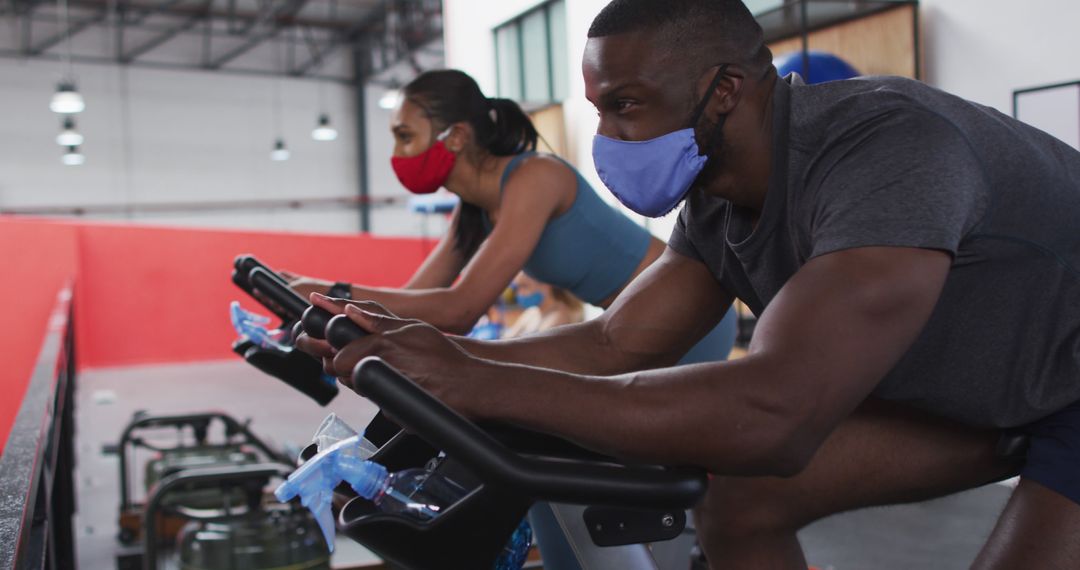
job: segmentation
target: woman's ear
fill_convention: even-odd
[[[470,124],[466,122],[453,123],[449,129],[449,133],[444,141],[444,143],[448,150],[456,154],[462,152],[474,138],[473,130]]]

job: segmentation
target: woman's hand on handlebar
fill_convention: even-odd
[[[325,294],[333,285],[332,282],[304,276],[283,270],[278,272],[285,280],[293,290],[303,297],[307,298],[313,293]]]
[[[371,334],[339,350],[333,359],[333,374],[351,389],[351,372],[360,360],[369,356],[378,356],[452,408],[468,415],[466,395],[470,392],[464,385],[470,376],[469,371],[480,362],[434,327],[414,319],[401,319],[385,311],[369,311],[360,304],[349,304],[344,314]]]

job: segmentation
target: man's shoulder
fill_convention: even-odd
[[[929,93],[938,91],[918,81],[900,77],[886,76],[872,76],[807,86],[797,86],[792,89],[790,113],[790,131],[796,138],[818,138],[814,135],[833,134],[849,130],[876,121],[885,116],[934,114],[925,102]]]

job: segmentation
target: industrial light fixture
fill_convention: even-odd
[[[278,138],[275,142],[274,147],[270,154],[271,161],[287,161],[290,157],[290,151],[286,148],[284,140],[282,138]]]
[[[400,90],[396,88],[390,88],[380,98],[378,103],[380,108],[387,110],[393,110],[399,103],[401,96]]]
[[[69,82],[65,81],[60,83],[56,92],[53,96],[50,102],[50,109],[54,112],[60,114],[74,114],[82,112],[85,108],[85,102],[82,96],[77,90],[73,82]]]
[[[320,80],[317,84],[317,99],[319,112],[317,126],[312,130],[311,136],[314,141],[326,142],[337,140],[338,134],[336,129],[330,125],[330,119],[327,111],[327,107],[324,82]],[[327,15],[328,21],[336,21],[337,2],[330,2],[327,7],[328,11]],[[316,62],[321,69],[323,63],[322,56],[319,55]]]
[[[277,162],[286,161],[290,158],[290,151],[286,148],[283,135],[281,107],[281,92],[278,75],[275,75],[272,81],[272,116],[275,130],[277,134],[272,151],[270,153],[270,159]],[[281,66],[280,46],[276,42],[273,46],[275,70],[280,72]]]
[[[60,146],[69,147],[76,147],[82,144],[84,140],[83,135],[76,130],[74,120],[71,116],[66,116],[63,121],[63,130],[56,136],[56,141]]]
[[[84,164],[85,160],[85,156],[80,152],[77,146],[69,146],[67,151],[62,157],[62,163],[67,166],[78,166]]]
[[[329,116],[325,113],[321,113],[318,119],[318,124],[311,134],[312,138],[317,141],[332,141],[336,139],[339,133],[330,124]]]
[[[64,70],[64,75],[50,102],[50,108],[53,112],[61,114],[73,114],[82,112],[85,108],[85,101],[77,89],[73,77],[71,36],[70,31],[67,0],[58,0],[58,23],[64,31],[64,37],[66,44],[61,56]]]

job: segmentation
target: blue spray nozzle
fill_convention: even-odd
[[[287,344],[288,332],[280,329],[267,330],[266,326],[271,322],[271,318],[243,309],[237,301],[231,301],[230,306],[230,319],[234,328],[240,337],[251,341],[263,348],[275,350],[282,352],[290,352],[293,348]]]
[[[301,504],[310,510],[321,530],[330,551],[334,551],[334,540],[336,529],[331,508],[333,488],[332,484],[327,491],[325,482],[321,480],[326,475],[316,470],[306,476],[302,476],[295,479],[292,475],[275,490],[275,497],[282,502],[286,502],[298,496],[301,500]]]
[[[362,436],[358,434],[339,441],[328,448],[321,450],[292,473],[274,492],[276,499],[285,502],[299,496],[302,504],[312,512],[323,533],[330,551],[333,551],[336,528],[331,510],[334,488],[342,481],[348,482],[360,495],[370,499],[377,493],[386,477],[386,467],[363,459],[367,456]]]

